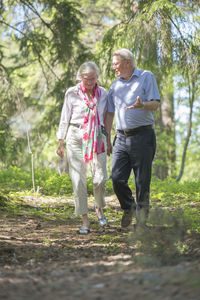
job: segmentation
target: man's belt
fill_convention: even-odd
[[[126,136],[130,136],[133,135],[138,132],[150,129],[153,129],[153,125],[148,125],[144,126],[141,126],[133,129],[125,130],[118,130],[116,131]]]

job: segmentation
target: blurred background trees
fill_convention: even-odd
[[[34,155],[35,168],[46,166],[55,169],[57,162],[55,152],[57,145],[56,134],[66,89],[76,83],[75,78],[79,65],[86,60],[95,60],[99,66],[101,71],[99,82],[108,89],[115,76],[111,69],[111,55],[115,49],[123,47],[129,48],[134,53],[137,67],[150,70],[155,74],[158,84],[162,100],[160,111],[156,113],[157,155],[154,164],[154,175],[162,179],[170,176],[177,180],[190,178],[194,180],[200,177],[197,166],[199,164],[200,150],[199,132],[200,128],[199,99],[199,1],[150,0],[146,1],[116,0],[99,0],[61,1],[49,0],[33,1],[21,0],[16,1],[6,0],[0,2],[0,113],[0,168],[6,168],[11,165],[30,169],[30,152]]]

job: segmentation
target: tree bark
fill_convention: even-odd
[[[161,79],[160,84],[162,88],[161,91],[161,97],[160,116],[156,120],[157,125],[158,129],[157,136],[158,143],[157,152],[157,160],[160,163],[155,165],[155,174],[159,179],[164,179],[168,176],[172,176],[175,172],[175,163],[176,159],[175,144],[175,131],[174,108],[174,96],[173,77],[171,73],[172,67],[172,49],[171,42],[172,36],[171,29],[171,25],[170,21],[161,18],[160,32],[161,42]],[[163,138],[166,141],[163,144]],[[161,141],[161,143],[158,142]]]
[[[180,181],[180,180],[182,177],[183,176],[185,163],[187,150],[189,143],[192,131],[192,125],[193,109],[195,97],[195,84],[193,79],[192,84],[191,88],[190,86],[190,81],[189,84],[189,95],[190,111],[188,125],[187,129],[187,133],[184,145],[182,156],[181,165],[179,173],[177,177],[176,176],[176,181]],[[189,80],[189,75],[188,77],[188,82]]]

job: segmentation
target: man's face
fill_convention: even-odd
[[[130,71],[130,60],[126,59],[122,60],[119,56],[115,55],[114,57],[113,55],[112,64],[112,68],[115,72],[116,76],[119,77],[126,78],[128,72],[129,73]]]

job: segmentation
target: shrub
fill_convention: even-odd
[[[35,187],[37,190],[38,186],[41,193],[47,195],[69,195],[73,193],[72,185],[70,177],[68,173],[64,173],[60,174],[54,170],[45,167],[45,168],[36,169],[34,174]],[[7,192],[13,192],[25,190],[32,190],[33,186],[31,172],[20,168],[11,166],[7,170],[5,169],[0,171],[0,177],[1,189]],[[93,190],[92,177],[87,177],[87,187],[89,195],[93,194]],[[112,185],[112,181],[109,179],[106,184],[107,193],[113,193]]]

